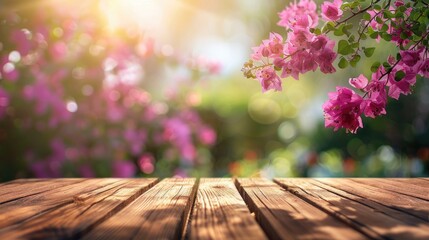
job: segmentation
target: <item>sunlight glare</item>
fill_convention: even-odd
[[[106,18],[108,29],[113,32],[119,28],[128,27],[137,27],[141,30],[150,31],[154,31],[159,28],[162,20],[165,13],[166,9],[165,1],[147,0],[110,0],[106,1],[100,1],[100,9],[103,14]]]

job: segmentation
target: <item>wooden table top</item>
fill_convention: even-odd
[[[212,179],[112,179],[22,179],[0,184],[0,239],[181,239],[337,239],[429,239],[429,178],[397,179],[359,179],[355,178],[333,179],[322,179],[284,178],[271,180],[263,179]]]

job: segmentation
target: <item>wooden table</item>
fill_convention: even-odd
[[[226,179],[50,179],[23,179],[0,184],[0,239],[138,239],[336,239],[429,239],[429,178],[401,179],[293,179],[287,178],[271,180],[263,179]]]

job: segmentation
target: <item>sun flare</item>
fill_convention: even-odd
[[[111,0],[107,1],[100,1],[99,7],[102,14],[105,18],[108,29],[113,31],[119,28],[137,27],[142,30],[147,31],[155,31],[161,29],[161,25],[163,20],[163,17],[170,9],[166,6],[165,1],[145,0]]]

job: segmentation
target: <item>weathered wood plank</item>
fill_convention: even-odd
[[[190,235],[190,239],[266,239],[264,232],[257,223],[244,202],[231,179],[201,179],[199,184],[197,197],[192,216]]]
[[[86,235],[84,235],[84,239],[176,239],[182,236],[196,193],[197,183],[195,179],[165,179],[139,197],[126,207],[113,216],[96,227]]]
[[[387,180],[395,182],[400,182],[402,187],[403,186],[410,184],[421,187],[429,189],[429,181],[427,181],[421,178],[382,178],[383,180]],[[379,179],[381,178],[376,178]]]
[[[365,184],[371,186],[390,191],[422,199],[429,201],[429,189],[426,188],[421,186],[416,186],[411,184],[407,184],[406,181],[394,180],[387,180],[380,178],[375,179],[361,178],[363,179],[358,178],[354,178],[353,181]]]
[[[64,205],[69,204],[74,202],[73,196],[85,193],[104,187],[108,187],[114,184],[120,184],[118,179],[87,179],[81,182],[64,186],[34,195],[29,196],[5,203],[0,205],[0,229],[9,226],[16,224],[36,216],[56,209]],[[50,184],[49,180],[46,184]]]
[[[8,182],[0,186],[0,204],[11,201],[28,196],[48,191],[64,186],[77,183],[84,181],[83,179],[70,179],[64,178],[66,179],[20,179]]]
[[[357,196],[311,179],[276,179],[275,181],[290,191],[330,214],[337,217],[347,223],[354,228],[359,230],[372,238],[385,239],[383,238],[396,239],[429,239],[429,226],[428,222],[384,206],[369,199]]]
[[[291,193],[286,191],[276,184],[265,179],[237,179],[236,182],[244,198],[250,207],[251,210],[255,212],[258,221],[264,229],[268,236],[273,239],[367,239],[364,235],[351,228],[347,225],[317,208]]]
[[[36,239],[73,239],[81,236],[92,228],[120,210],[139,196],[151,186],[155,184],[156,179],[125,179],[117,181],[113,184],[102,186],[91,191],[75,195],[70,198],[71,202],[27,220],[19,224],[0,230],[0,239],[4,239],[8,238],[15,239]]]
[[[358,182],[354,181],[351,179],[340,179],[320,178],[315,180],[323,183],[335,188],[360,197],[363,199],[368,199],[388,207],[400,211],[391,213],[397,218],[408,219],[411,224],[417,220],[412,218],[406,215],[412,215],[424,221],[428,221],[429,211],[429,202],[418,198],[414,198],[403,195],[396,192],[389,191]],[[382,179],[370,179],[374,182],[378,182]]]

